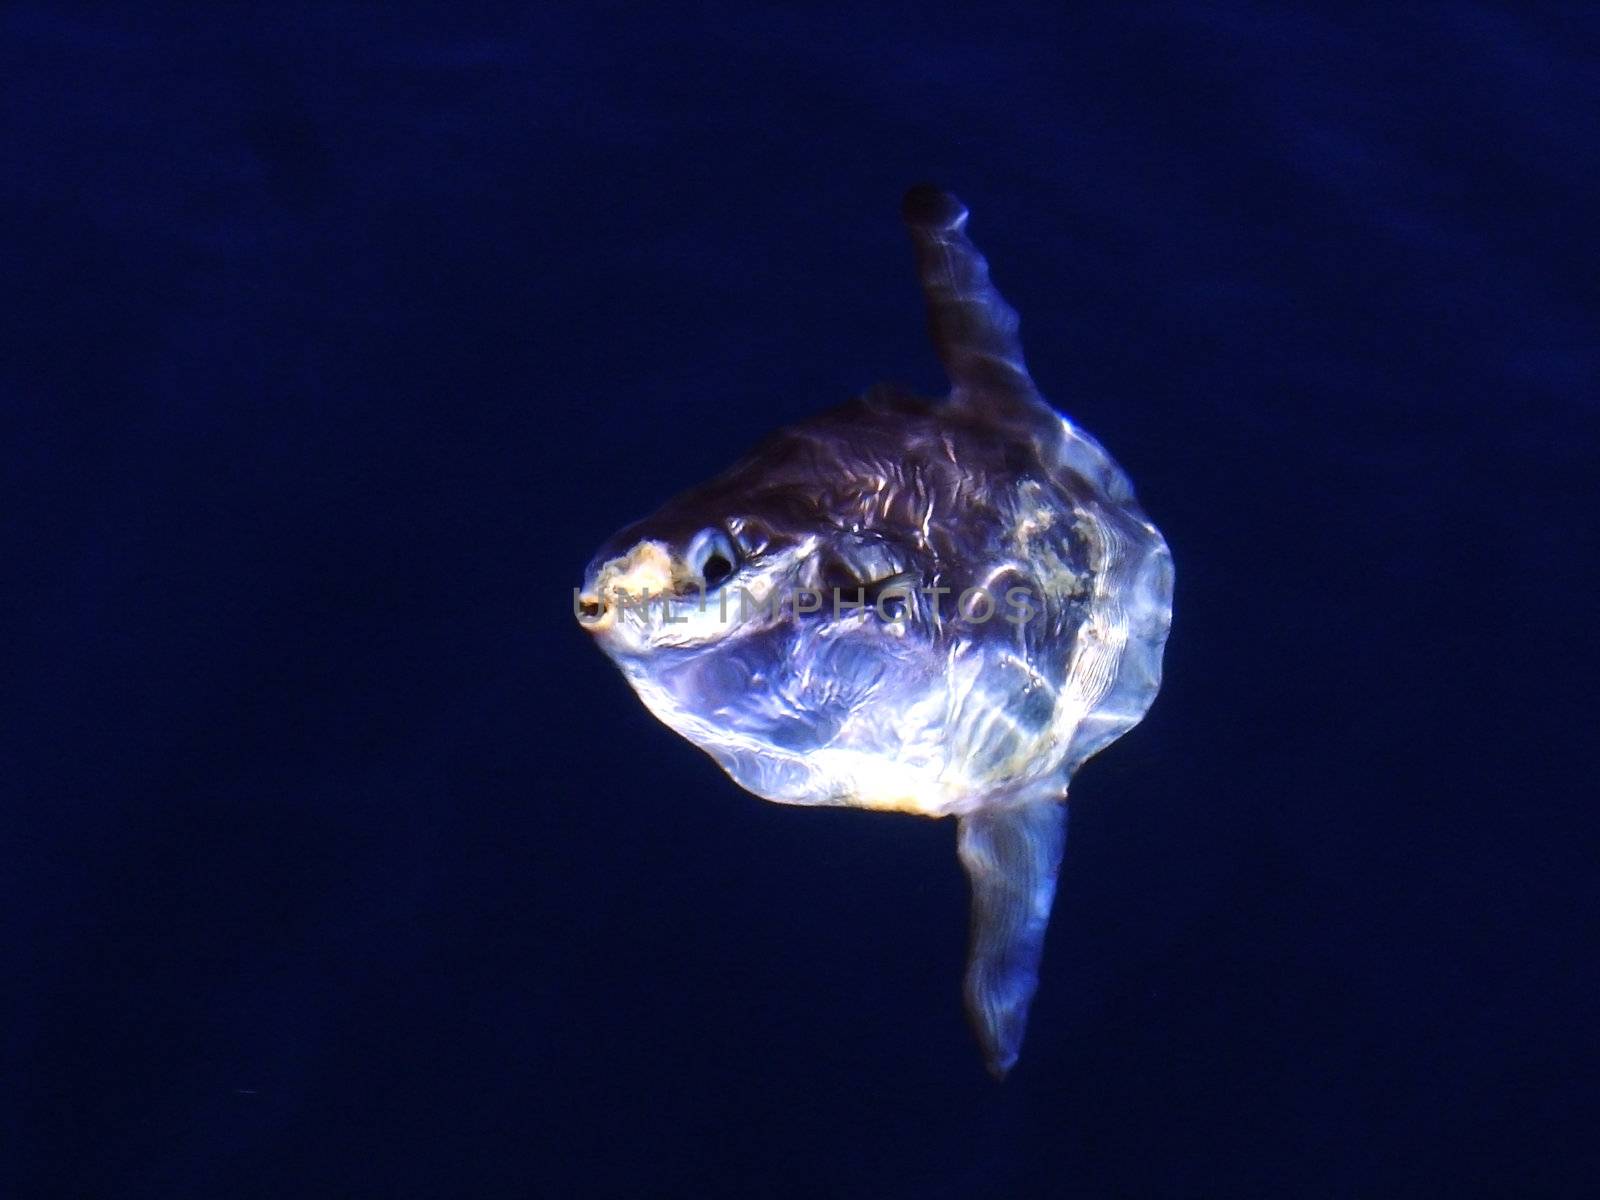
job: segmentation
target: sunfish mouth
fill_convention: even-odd
[[[661,542],[645,540],[639,543],[624,555],[605,562],[592,580],[577,596],[577,610],[580,623],[595,634],[607,632],[615,625],[620,615],[634,607],[648,604],[651,600],[683,591],[692,580],[681,559],[675,559],[667,546]]]

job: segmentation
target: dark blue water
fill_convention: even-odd
[[[15,1197],[1591,1195],[1597,1193],[1593,650],[1597,434],[1596,23],[1582,8],[1452,5],[1399,15],[1204,4],[954,13],[940,8],[276,6],[255,16],[19,3],[0,10],[0,464],[4,464],[0,764],[0,1192]],[[1118,455],[1174,549],[1179,583],[1165,689],[1146,722],[1082,772],[1041,990],[1021,1064],[1003,1087],[986,1078],[958,1004],[967,897],[947,823],[760,804],[650,717],[571,620],[570,589],[601,539],[769,432],[886,378],[938,390],[897,201],[923,178],[957,190],[1013,304],[1041,387]]]

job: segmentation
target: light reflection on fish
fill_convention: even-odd
[[[972,920],[964,996],[991,1072],[1002,1078],[1018,1057],[1064,847],[1067,787],[1078,766],[1138,722],[1156,695],[1171,616],[1172,566],[1166,543],[1138,506],[1127,478],[1098,443],[1042,401],[1024,365],[1015,314],[990,283],[986,262],[965,235],[967,211],[955,198],[922,186],[904,200],[935,344],[952,385],[947,399],[923,399],[884,387],[774,435],[733,468],[614,536],[593,559],[574,605],[578,616],[656,716],[709,754],[743,787],[765,799],[799,805],[840,805],[958,818],[958,849],[972,886]]]

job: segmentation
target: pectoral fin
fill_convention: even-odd
[[[1052,801],[1010,809],[974,812],[959,820],[958,851],[972,886],[972,914],[969,958],[965,981],[966,1004],[992,1075],[1002,1080],[1018,1057],[1030,1004],[1038,983],[1038,969],[1066,835],[1066,804]]]

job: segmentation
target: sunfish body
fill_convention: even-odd
[[[789,804],[850,806],[957,818],[959,854],[971,880],[972,914],[965,998],[991,1073],[1002,1078],[1018,1058],[1064,846],[1067,787],[1080,764],[1140,721],[1156,694],[1171,616],[1172,567],[1165,541],[1137,505],[1128,479],[1098,443],[1042,401],[1024,367],[1015,314],[992,286],[985,261],[965,235],[967,210],[951,196],[917,187],[904,201],[935,345],[952,384],[948,398],[927,400],[884,387],[774,435],[731,469],[614,536],[591,561],[574,609],[652,712],[758,797]]]

